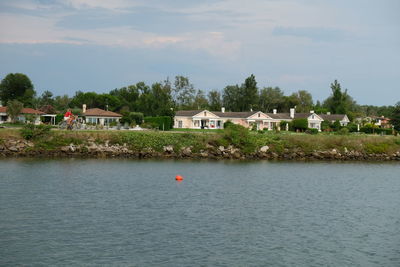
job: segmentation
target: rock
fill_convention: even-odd
[[[69,149],[71,152],[75,152],[76,150],[76,146],[75,148],[74,144],[71,143],[69,147]]]
[[[225,150],[224,146],[219,146],[218,149],[219,151],[224,152]]]
[[[63,146],[62,148],[61,146],[61,151],[64,152],[69,152],[70,147],[68,146]]]
[[[336,155],[337,154],[337,150],[336,149],[332,149],[330,153],[333,155]]]
[[[8,149],[9,151],[13,152],[17,152],[20,150],[15,146],[9,146]]]
[[[269,146],[266,145],[262,147],[259,149],[260,152],[265,153],[269,150]]]
[[[163,148],[164,152],[169,153],[173,153],[174,151],[174,149],[172,145],[167,145],[169,146],[164,146]]]
[[[344,147],[344,153],[346,153],[347,155],[348,151],[347,147]]]
[[[200,155],[201,157],[206,158],[210,155],[206,152],[201,152]]]
[[[186,156],[190,156],[192,154],[191,147],[183,147],[181,150],[182,155]]]
[[[0,151],[3,151],[5,148],[3,145],[0,145]]]

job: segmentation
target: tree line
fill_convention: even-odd
[[[207,109],[213,111],[217,111],[224,107],[228,111],[241,111],[260,110],[264,112],[271,112],[276,109],[280,112],[288,112],[290,108],[296,107],[296,112],[308,112],[313,109],[316,113],[324,113],[329,112],[339,114],[346,114],[351,118],[369,116],[380,116],[391,117],[400,106],[400,102],[395,106],[384,106],[358,105],[354,99],[350,96],[347,89],[343,90],[341,84],[336,80],[330,84],[331,95],[322,102],[318,101],[314,102],[312,95],[306,90],[300,90],[287,96],[280,87],[259,87],[253,74],[246,78],[242,84],[228,85],[220,90],[211,90],[207,93],[200,89],[196,89],[187,76],[176,76],[173,81],[167,80],[149,85],[143,82],[139,82],[125,87],[113,89],[106,93],[76,91],[72,97],[65,95],[56,96],[50,91],[45,91],[38,97],[31,81],[27,75],[20,73],[10,73],[3,78],[0,85],[0,101],[6,106],[12,101],[17,101],[25,107],[31,107],[48,113],[63,112],[69,108],[79,110],[84,103],[89,108],[98,108],[118,112],[122,114],[141,113],[145,116],[173,116],[176,110]]]

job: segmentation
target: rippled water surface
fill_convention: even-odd
[[[343,163],[223,162],[104,160],[48,160],[10,159],[0,161],[0,265],[54,266],[59,265],[198,266],[400,266],[400,164]],[[185,180],[179,183],[174,180],[176,173],[184,176]]]

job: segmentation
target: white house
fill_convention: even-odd
[[[174,128],[182,128],[201,129],[205,128],[212,129],[219,129],[223,128],[223,124],[228,120],[235,124],[239,124],[245,127],[249,128],[255,125],[257,130],[267,129],[269,130],[280,129],[280,123],[283,121],[292,121],[293,119],[304,118],[308,119],[308,127],[321,130],[321,122],[324,120],[318,115],[313,112],[307,113],[295,113],[295,109],[290,109],[290,113],[278,113],[274,108],[273,113],[265,113],[260,111],[238,112],[225,112],[224,107],[219,111],[197,110],[187,110],[177,111],[174,120]]]
[[[339,121],[341,126],[347,126],[347,125],[350,121],[346,114],[333,114],[327,113],[329,114],[322,114],[318,115],[325,121],[329,121],[327,122],[334,123],[335,121]]]

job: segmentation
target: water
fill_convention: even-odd
[[[218,162],[106,160],[48,160],[8,159],[0,161],[0,265],[57,266],[103,265],[136,266],[400,266],[400,164],[348,163]],[[180,184],[173,179],[176,174],[182,174],[186,179]]]

